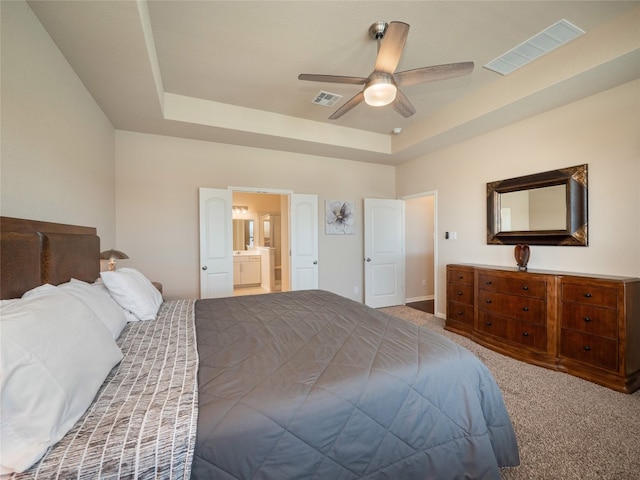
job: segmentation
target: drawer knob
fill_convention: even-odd
[[[486,302],[487,304],[491,304],[492,302],[492,300],[491,299],[487,299]]]
[[[584,321],[587,322],[587,323],[592,321],[593,320],[589,317],[584,317]]]
[[[527,306],[523,307],[523,311],[527,312],[529,311],[529,307],[525,307]]]
[[[526,285],[521,288],[526,291],[530,288]]]
[[[460,280],[464,279],[464,277],[465,276],[461,275],[457,278]]]
[[[529,333],[527,332],[523,332],[523,336],[526,337],[530,336],[529,335]]]
[[[592,294],[590,293],[586,293],[585,292],[584,297],[589,298],[593,297],[592,296]]]
[[[488,321],[484,323],[486,324],[484,325],[491,326],[492,324],[492,322]]]
[[[458,314],[458,316],[463,316],[464,314],[464,312],[463,311],[459,311]]]
[[[591,351],[591,347],[587,345],[582,348],[586,351]]]
[[[490,281],[486,281],[486,285],[492,285],[492,282]]]
[[[462,296],[463,294],[462,290],[461,292],[460,290],[457,294],[458,296]]]

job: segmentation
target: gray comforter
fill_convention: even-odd
[[[436,333],[324,291],[303,291],[256,296],[201,300],[195,306],[199,357],[199,415],[192,475],[194,479],[379,479],[500,479],[499,467],[519,464],[517,442],[500,391],[486,367],[468,351]]]

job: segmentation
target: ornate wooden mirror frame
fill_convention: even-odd
[[[577,166],[493,182],[487,183],[487,243],[509,245],[522,244],[568,246],[588,246],[588,185],[587,164]],[[566,185],[566,228],[557,230],[524,230],[504,231],[501,227],[501,194],[505,193],[537,189],[558,185]]]

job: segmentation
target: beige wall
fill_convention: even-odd
[[[513,247],[486,245],[484,196],[486,182],[585,163],[589,164],[590,247],[532,247],[530,266],[536,268],[640,276],[640,81],[636,81],[437,152],[396,168],[385,166],[120,131],[115,131],[24,1],[1,2],[1,96],[2,137],[0,175],[0,213],[4,215],[97,227],[104,248],[120,248],[132,257],[122,264],[137,266],[155,280],[163,282],[169,297],[196,296],[198,289],[198,261],[197,188],[203,186],[222,188],[234,186],[272,188],[319,195],[320,287],[362,300],[362,198],[398,198],[429,191],[438,191],[438,217],[437,291],[439,314],[445,311],[444,267],[447,263],[472,262],[513,266]],[[324,235],[324,202],[327,198],[356,201],[357,233],[350,236]],[[458,240],[444,240],[444,231],[458,231]]]
[[[534,268],[640,277],[640,81],[635,81],[495,131],[397,167],[397,193],[399,197],[425,191],[438,190],[438,283],[436,287],[439,313],[444,315],[446,291],[445,265],[449,263],[467,262],[514,266],[513,246],[486,245],[486,217],[485,194],[487,182],[581,164],[588,163],[589,187],[589,247],[532,246],[529,267]],[[444,240],[445,231],[457,231],[458,240]]]
[[[4,2],[0,3],[1,13],[1,121],[2,125],[0,199],[0,214],[9,216],[97,227],[104,248],[115,248],[115,208],[114,129],[25,2]]]
[[[116,210],[118,247],[131,256],[127,264],[139,268],[152,279],[163,283],[166,297],[197,297],[199,289],[198,188],[250,187],[286,190],[294,193],[318,195],[319,227],[319,287],[362,302],[363,287],[363,198],[395,198],[395,167],[198,141],[118,131],[116,135]],[[356,235],[324,235],[324,200],[353,200],[356,205]],[[354,294],[354,287],[358,287],[359,294]]]
[[[426,195],[415,198],[407,199],[405,203],[405,284],[407,302],[434,298],[434,257],[435,251],[433,234],[434,230],[434,195]]]

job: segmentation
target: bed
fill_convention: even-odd
[[[473,354],[438,334],[326,291],[315,290],[220,299],[163,301],[155,320],[129,322],[116,340],[123,357],[109,373],[86,412],[62,439],[51,446],[36,464],[13,478],[182,478],[205,479],[288,478],[500,479],[500,468],[519,464],[516,438],[499,390],[487,368]],[[2,298],[15,298],[41,284],[64,284],[74,278],[90,282],[100,275],[95,230],[2,218]]]

